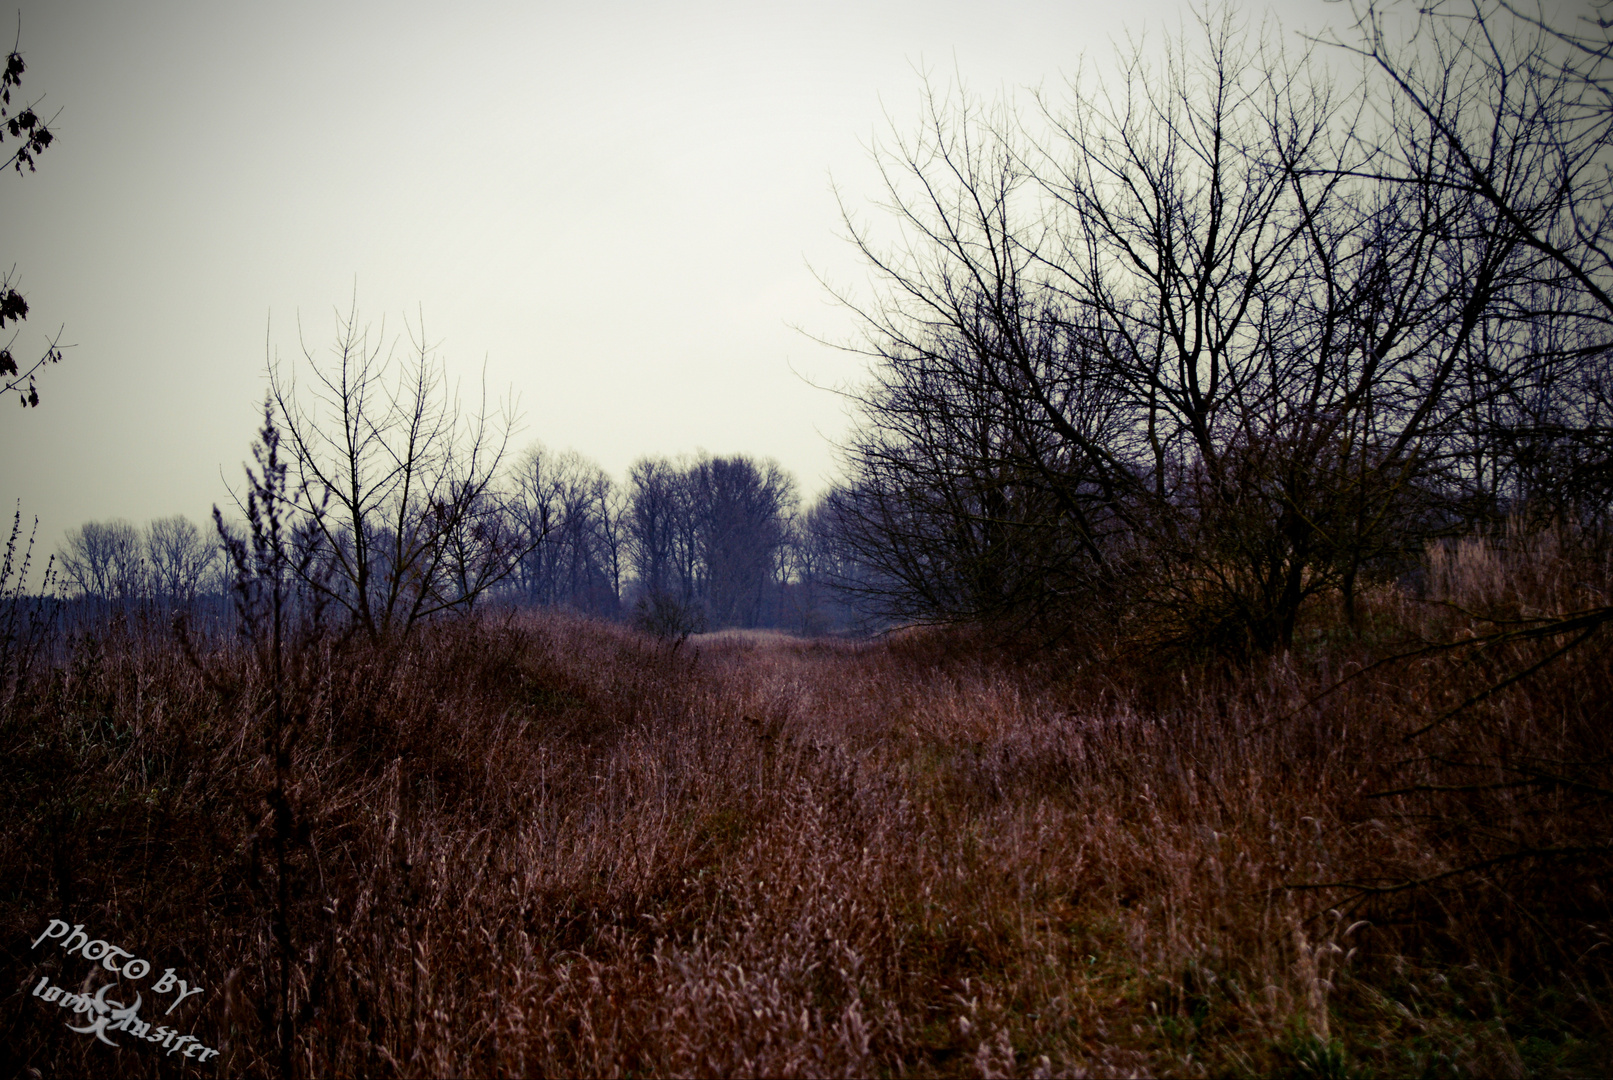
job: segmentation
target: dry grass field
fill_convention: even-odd
[[[1564,645],[1562,639],[1491,639],[1514,620],[1608,604],[1609,565],[1544,538],[1498,550],[1473,542],[1432,556],[1423,601],[1386,587],[1368,598],[1358,634],[1318,608],[1293,651],[1250,664],[1142,653],[1094,635],[1054,651],[1005,650],[979,631],[914,631],[868,644],[738,635],[691,639],[675,649],[617,626],[552,614],[438,624],[386,652],[324,636],[296,647],[281,675],[278,724],[266,667],[240,642],[182,645],[167,628],[126,621],[63,647],[58,662],[6,693],[0,724],[0,914],[5,972],[0,1048],[6,1075],[675,1076],[1594,1075],[1613,1057],[1609,882],[1613,882],[1613,689],[1605,636],[1585,642],[1528,677],[1453,709]],[[110,1047],[31,991],[43,979],[91,993],[112,976],[53,941],[30,947],[53,918],[74,924],[205,987],[165,1020],[220,1053],[204,1064],[117,1032]],[[1468,637],[1478,643],[1370,666],[1386,657]],[[154,975],[141,984],[144,1020],[160,1019]]]

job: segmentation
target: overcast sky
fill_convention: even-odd
[[[362,317],[397,334],[418,311],[457,379],[517,397],[524,422],[515,442],[578,448],[618,476],[638,455],[706,450],[777,458],[813,494],[833,476],[832,442],[847,426],[842,401],[808,384],[857,381],[863,364],[800,333],[846,341],[857,332],[850,315],[831,303],[811,271],[854,285],[867,275],[842,236],[830,178],[862,210],[877,193],[865,148],[892,120],[910,132],[918,115],[921,68],[987,93],[1061,82],[1082,56],[1104,61],[1127,32],[1176,27],[1194,8],[1178,0],[670,4],[81,2],[23,2],[24,97],[40,96],[57,138],[32,175],[0,177],[0,264],[14,266],[32,313],[12,350],[27,359],[61,326],[67,358],[42,376],[38,410],[0,402],[0,500],[38,517],[45,551],[83,520],[186,514],[201,521],[242,473],[264,389],[265,351],[296,357],[299,337],[324,350],[356,287]],[[1250,22],[1274,10],[1289,34],[1347,14],[1322,0],[1247,5]]]

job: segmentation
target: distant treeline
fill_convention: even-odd
[[[620,484],[596,464],[573,451],[555,453],[536,445],[519,457],[505,510],[522,554],[492,594],[542,606],[564,607],[613,618],[627,617],[654,631],[677,634],[708,629],[767,627],[816,634],[848,626],[852,616],[830,588],[831,567],[824,565],[821,511],[801,509],[796,480],[775,462],[746,456],[638,459]]]
[[[641,457],[621,482],[574,449],[556,453],[539,444],[517,456],[500,484],[495,510],[477,521],[477,532],[499,536],[509,564],[476,601],[569,609],[637,625],[670,636],[727,628],[774,628],[812,635],[848,629],[856,619],[834,588],[822,510],[802,510],[796,480],[775,462],[745,456]],[[193,619],[228,617],[236,572],[226,541],[248,542],[240,524],[223,518],[223,533],[176,514],[139,527],[125,520],[89,522],[69,531],[55,558],[52,610],[72,622],[101,620],[110,612],[189,613]],[[372,566],[371,580],[386,578]]]

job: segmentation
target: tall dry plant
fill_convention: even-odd
[[[29,593],[28,587],[38,520],[34,519],[24,542],[22,535],[23,519],[19,500],[0,564],[0,694],[8,698],[23,693],[28,679],[48,638],[52,622],[49,598],[54,589],[56,576],[54,555],[47,560],[38,593]]]
[[[268,916],[274,945],[273,998],[265,998],[261,1010],[265,1032],[273,1031],[281,1077],[293,1076],[297,1019],[293,1011],[292,986],[299,964],[293,910],[298,884],[293,880],[306,860],[309,830],[308,811],[300,805],[294,755],[322,698],[336,649],[323,619],[329,591],[317,587],[325,571],[319,535],[310,528],[300,507],[304,499],[291,488],[271,402],[265,401],[263,425],[253,451],[258,469],[246,468],[245,536],[228,529],[219,508],[214,508],[215,526],[233,571],[232,589],[240,634],[248,648],[249,666],[215,681],[223,697],[246,709],[249,731],[257,736],[271,774],[243,794],[256,794],[266,811],[248,837],[247,877],[251,890]]]

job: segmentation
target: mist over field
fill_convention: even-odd
[[[1613,1055],[1613,664],[1613,9],[1497,1],[1162,8],[1165,21],[1082,52],[1057,40],[1082,10],[1010,4],[989,27],[961,8],[858,10],[831,33],[790,13],[503,10],[340,9],[316,42],[287,15],[30,8],[0,74],[0,147],[19,263],[0,279],[0,390],[18,404],[0,432],[17,498],[0,577],[0,1061],[16,1076],[641,1076],[1594,1076]],[[286,180],[244,284],[185,277],[126,301],[160,323],[171,293],[207,309],[169,368],[150,361],[149,325],[61,270],[122,230],[155,230],[133,248],[193,262],[239,226],[253,183],[212,184],[273,143],[303,116],[387,121],[393,134],[306,123],[306,159],[340,133],[328,171]],[[101,161],[72,147],[150,133],[196,205],[130,203],[52,179]],[[132,85],[205,75],[231,125],[263,120],[262,142],[111,104],[112,40],[155,66]],[[196,341],[235,340],[240,288],[274,299],[293,270],[333,309],[245,352],[248,377],[201,375]],[[724,238],[766,221],[755,244],[790,247],[806,214],[837,251],[795,274]],[[436,281],[454,339],[480,325],[507,355],[472,372],[424,302],[393,312],[415,281]],[[902,109],[883,103],[893,48],[953,47],[952,67],[907,64]],[[797,369],[757,317],[778,321],[839,366]],[[83,115],[42,94],[62,70],[94,90]],[[848,172],[828,130],[879,117]],[[240,457],[204,486],[186,470],[213,462],[217,423]],[[816,203],[799,195],[801,154],[832,169]],[[377,179],[404,143],[435,167]],[[50,248],[41,221],[70,205],[83,215]],[[330,283],[342,258],[380,286]],[[451,133],[440,160],[421,150],[420,130]],[[270,56],[287,86],[265,113]],[[827,316],[805,324],[796,277]]]

